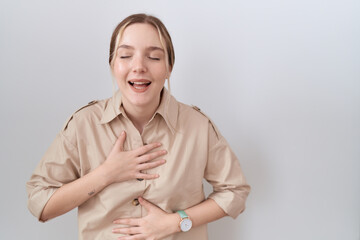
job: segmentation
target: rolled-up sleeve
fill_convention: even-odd
[[[71,142],[67,136],[71,130],[66,132],[64,128],[56,137],[52,144],[48,149],[27,183],[26,186],[28,197],[28,207],[31,213],[40,220],[42,212],[46,204],[56,190],[65,184],[79,178],[79,162],[77,147]]]
[[[205,172],[205,178],[213,187],[213,191],[208,197],[212,199],[224,210],[224,212],[233,218],[236,218],[245,208],[245,202],[250,190],[250,187],[246,181],[238,160],[227,142],[211,122],[209,124],[209,137],[208,141],[209,147],[208,160]]]

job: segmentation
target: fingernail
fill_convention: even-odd
[[[124,135],[125,134],[125,130],[124,129],[121,133],[121,135]]]

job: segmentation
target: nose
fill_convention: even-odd
[[[135,57],[134,55],[133,62],[133,72],[138,73],[143,73],[147,71],[146,63],[145,62],[145,58],[141,56],[137,56]]]

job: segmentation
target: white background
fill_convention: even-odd
[[[360,188],[360,0],[328,0],[176,1],[103,1],[1,0],[0,5],[0,97],[1,115],[0,134],[1,138],[0,211],[0,239],[60,240],[77,238],[77,219],[74,211],[44,224],[38,222],[27,210],[25,183],[68,116],[74,111],[91,100],[107,98],[112,94],[112,83],[107,62],[110,36],[117,23],[132,13],[144,12],[153,14],[163,20],[172,35],[176,53],[175,67],[171,78],[173,95],[180,101],[198,106],[213,119],[238,156],[246,176],[252,187],[245,212],[236,219],[226,218],[211,224],[209,228],[210,239],[275,240],[359,240]]]

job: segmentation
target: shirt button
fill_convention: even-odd
[[[137,198],[133,199],[132,203],[134,206],[138,206],[139,204],[139,202]]]

